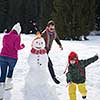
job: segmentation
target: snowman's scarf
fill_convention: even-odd
[[[33,48],[31,49],[31,53],[36,54],[45,54],[46,52],[46,50],[45,49],[39,50],[37,50]]]

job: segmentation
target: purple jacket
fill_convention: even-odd
[[[18,50],[22,49],[24,48],[20,45],[21,39],[20,37],[14,29],[13,31],[11,31],[7,34],[4,35],[3,39],[2,43],[3,42],[2,44],[3,46],[1,50],[0,56],[4,56],[12,58],[18,59]]]

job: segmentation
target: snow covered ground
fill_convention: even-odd
[[[86,59],[95,55],[96,54],[98,54],[100,57],[100,37],[98,36],[89,36],[89,41],[67,41],[61,40],[61,42],[63,46],[63,51],[61,51],[56,43],[54,41],[52,49],[49,54],[53,62],[55,71],[57,76],[61,82],[61,84],[60,85],[56,85],[53,81],[49,83],[54,87],[56,87],[56,95],[57,95],[59,99],[56,100],[69,100],[68,95],[68,87],[66,87],[67,83],[66,82],[66,78],[63,72],[67,63],[67,58],[70,51],[75,51],[79,55],[79,59]],[[13,79],[14,87],[12,90],[8,91],[5,92],[5,100],[26,100],[27,96],[25,93],[25,83],[28,72],[30,67],[29,66],[27,62],[27,59],[30,52],[31,44],[32,40],[34,36],[35,35],[27,35],[23,34],[22,37],[22,42],[25,43],[26,48],[20,51],[19,52],[19,59],[15,68]],[[88,92],[87,96],[87,100],[99,100],[100,98],[100,59],[94,63],[90,65],[86,68],[87,81],[86,81]],[[77,100],[82,100],[80,93],[77,90]],[[0,50],[2,46],[2,40],[3,34],[0,34]],[[30,100],[34,100],[34,97],[30,97]],[[49,97],[48,100],[50,100]],[[32,92],[31,90],[30,93]],[[41,100],[41,98],[39,99]]]

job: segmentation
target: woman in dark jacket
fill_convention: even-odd
[[[54,21],[50,20],[47,25],[46,29],[42,32],[42,37],[44,38],[46,45],[46,47],[45,47],[47,51],[47,55],[51,49],[51,47],[54,39],[62,50],[63,48],[60,41],[58,36],[55,30],[55,25]],[[53,67],[52,61],[51,60],[49,56],[48,55],[49,60],[48,65],[49,71],[51,75],[52,78],[56,84],[59,84],[60,82],[56,77]]]

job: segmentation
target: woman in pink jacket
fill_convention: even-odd
[[[21,28],[20,23],[16,23],[18,24],[15,24],[10,32],[4,35],[2,43],[3,46],[0,53],[0,73],[1,71],[0,76],[0,92],[1,90],[0,96],[0,100],[3,100],[3,96],[4,90],[6,88],[6,89],[12,88],[12,84],[11,83],[13,74],[14,68],[17,62],[18,56],[18,50],[20,50],[24,48],[26,46],[23,44],[20,45],[21,41],[21,38],[19,34],[20,34],[21,30]],[[6,79],[6,75],[7,77],[7,84],[5,84],[6,87],[5,87],[4,86],[5,81]]]

